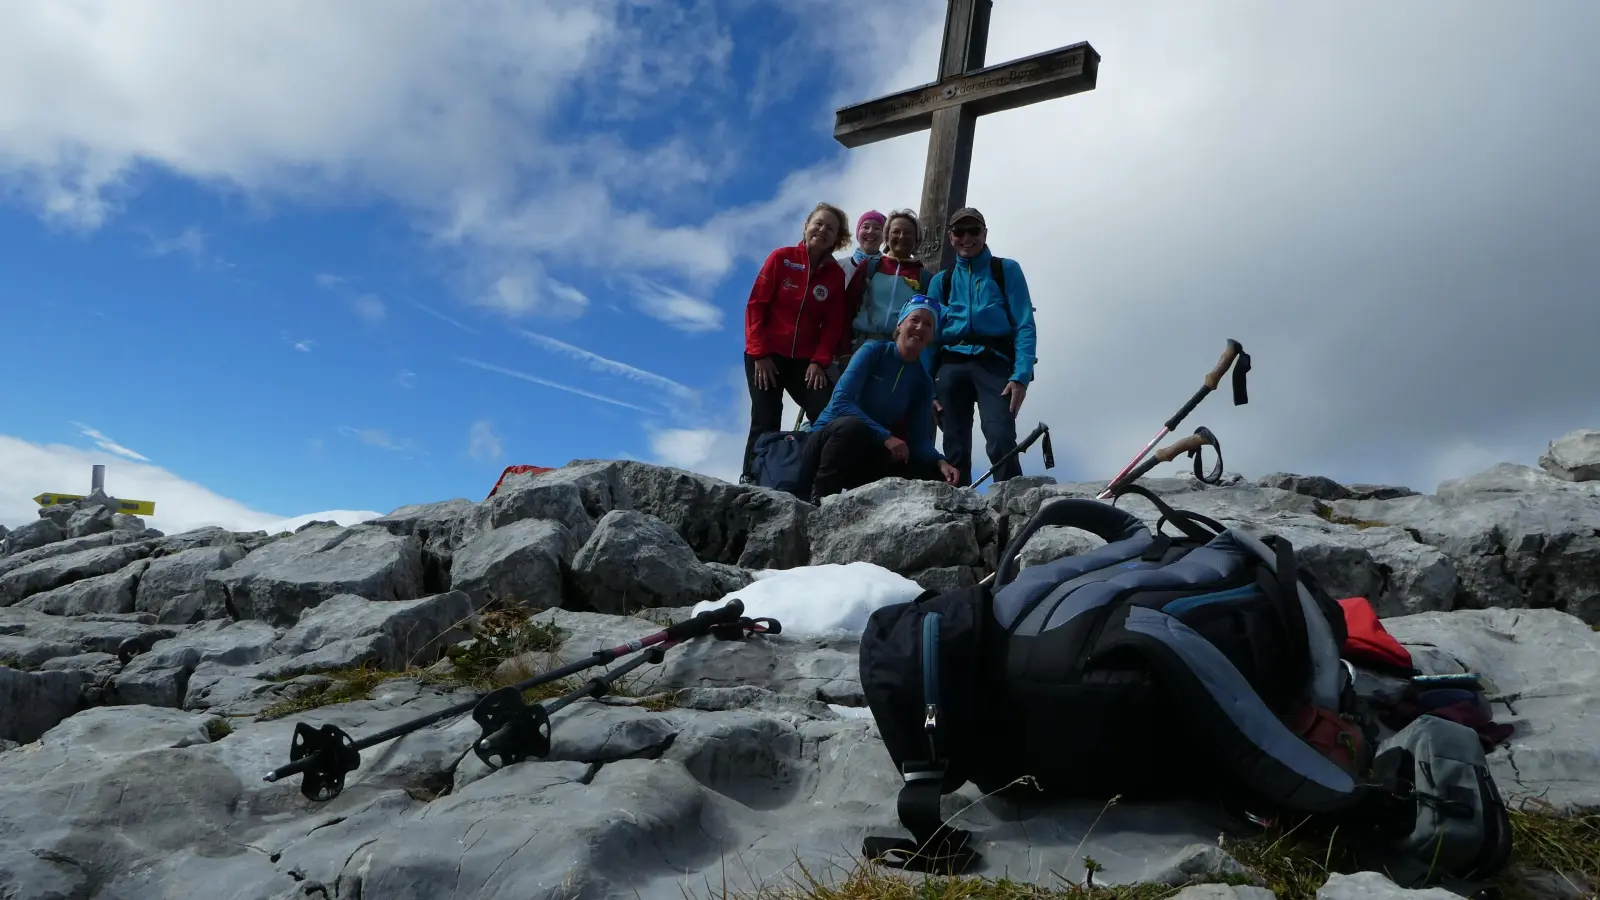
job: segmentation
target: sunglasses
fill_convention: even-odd
[[[978,236],[983,230],[981,226],[961,226],[950,229],[950,233],[956,237],[971,237]]]

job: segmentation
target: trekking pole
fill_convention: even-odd
[[[1200,425],[1194,434],[1178,440],[1156,452],[1153,457],[1115,480],[1096,500],[1102,500],[1132,484],[1159,464],[1170,462],[1186,452],[1195,459],[1195,476],[1209,485],[1219,482],[1222,471],[1222,460],[1219,441],[1209,428]],[[1202,474],[1200,449],[1208,444],[1217,450],[1217,461],[1209,475]],[[979,585],[987,585],[993,582],[998,574],[999,564],[997,560],[997,569],[981,580]],[[1020,562],[1020,552],[1011,558],[1014,564]],[[1006,548],[1002,547],[999,552],[1003,554]]]
[[[1015,457],[1025,452],[1038,440],[1042,437],[1044,442],[1042,448],[1045,469],[1052,469],[1055,464],[1048,426],[1041,422],[1036,427],[1026,438],[998,460],[994,462],[990,469],[970,486],[975,488],[994,473],[999,467]]]
[[[1113,481],[1097,499],[1105,499],[1113,495],[1121,488],[1136,481],[1156,466],[1170,462],[1182,454],[1186,454],[1194,460],[1194,473],[1197,480],[1207,484],[1220,483],[1223,467],[1220,444],[1214,434],[1204,426],[1199,426],[1192,435],[1180,439],[1157,451],[1148,459],[1124,475]],[[1216,461],[1209,474],[1203,473],[1201,448],[1210,445],[1216,450]]]
[[[291,762],[268,773],[263,779],[270,784],[296,774],[302,774],[301,793],[313,802],[334,799],[343,790],[345,775],[360,766],[360,751],[419,730],[430,725],[476,709],[487,695],[437,711],[355,741],[345,732],[331,722],[315,728],[302,721],[296,724],[291,743]],[[737,640],[748,634],[780,634],[781,626],[775,619],[743,619],[744,602],[735,597],[718,609],[706,611],[654,634],[607,649],[596,650],[589,656],[500,690],[515,692],[520,700],[520,692],[561,679],[581,671],[612,662],[618,657],[670,642],[676,644],[708,635],[724,640]]]
[[[1238,341],[1229,338],[1226,348],[1215,367],[1205,377],[1202,386],[1174,416],[1167,420],[1163,427],[1143,448],[1111,481],[1113,485],[1122,480],[1156,445],[1159,441],[1174,430],[1182,421],[1208,394],[1216,389],[1222,378],[1238,359],[1238,365],[1233,371],[1234,406],[1248,403],[1246,377],[1250,367],[1250,358]],[[1105,500],[1111,496],[1110,486],[1095,499]]]

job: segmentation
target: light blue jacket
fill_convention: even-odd
[[[1010,319],[999,287],[991,277],[991,251],[986,247],[971,260],[957,256],[952,269],[940,271],[933,276],[926,295],[942,304],[944,311],[937,340],[923,354],[924,365],[931,373],[937,348],[974,356],[984,350],[983,346],[970,342],[973,337],[1002,337],[1012,334],[1015,344],[1015,357],[1008,360],[1012,365],[1010,380],[1027,385],[1031,383],[1036,356],[1036,332],[1030,292],[1022,270],[1014,260],[1002,259],[1005,282],[1005,297],[1009,299]]]

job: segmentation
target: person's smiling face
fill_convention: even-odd
[[[952,247],[958,256],[969,259],[979,254],[985,245],[987,234],[986,228],[974,219],[967,218],[957,222],[950,227],[950,239]]]

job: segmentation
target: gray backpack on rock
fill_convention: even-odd
[[[1386,847],[1399,857],[1400,874],[1420,883],[1436,883],[1442,876],[1464,879],[1481,879],[1499,872],[1509,861],[1513,842],[1509,814],[1490,773],[1478,733],[1470,727],[1425,713],[1379,745],[1373,765],[1373,777],[1394,784],[1394,817]]]

